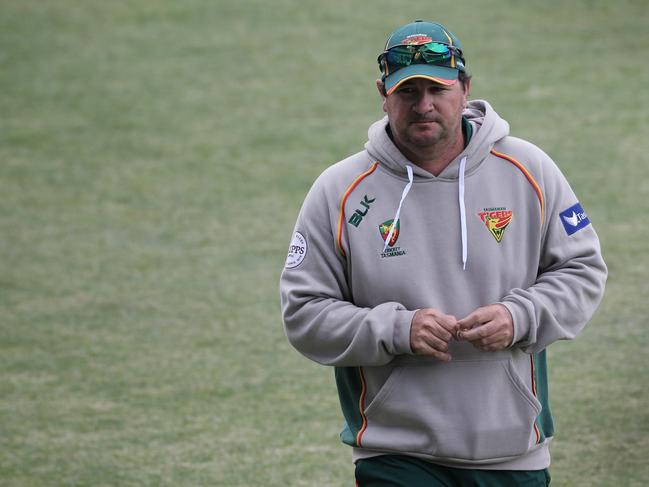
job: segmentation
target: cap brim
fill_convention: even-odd
[[[392,73],[385,78],[385,86],[386,94],[390,94],[399,86],[410,79],[417,78],[424,78],[443,85],[452,85],[456,83],[458,78],[458,70],[454,68],[425,64],[411,64],[411,65],[400,69]]]

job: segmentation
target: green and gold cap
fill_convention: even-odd
[[[451,85],[457,82],[459,71],[465,71],[465,63],[460,44],[457,38],[441,24],[421,20],[417,20],[398,28],[390,35],[385,45],[384,51],[379,55],[378,60],[382,74],[382,79],[385,85],[386,94],[390,94],[402,83],[413,78],[425,78],[444,85]]]

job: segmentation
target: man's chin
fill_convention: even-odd
[[[419,124],[415,124],[410,127],[409,133],[411,140],[415,140],[422,139],[420,140],[433,139],[439,139],[442,131],[442,127],[438,124],[433,122],[434,123]]]
[[[436,145],[441,139],[440,135],[437,131],[433,133],[423,133],[413,134],[409,137],[411,145],[419,147],[427,147]]]

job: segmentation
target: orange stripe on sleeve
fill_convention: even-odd
[[[530,356],[531,378],[531,382],[532,392],[535,398],[537,397],[537,393],[535,375],[534,356],[532,353]],[[537,424],[535,419],[533,426],[536,436],[536,441],[537,445],[540,441],[541,437],[540,431]]]
[[[367,420],[366,416],[364,412],[365,407],[366,385],[364,374],[362,367],[359,367],[359,372],[361,380],[362,388],[360,397],[359,402],[359,408],[362,419],[362,426],[358,433],[356,437],[356,442],[359,447],[362,447],[362,437],[367,427]]]
[[[532,392],[536,398],[537,394],[535,376],[534,356],[530,355],[531,374],[531,378]]]
[[[358,176],[347,189],[342,196],[339,207],[339,213],[336,240],[337,247],[342,256],[346,258],[346,254],[343,248],[342,241],[342,236],[345,218],[345,206],[347,198],[363,179],[373,173],[378,166],[378,162],[374,162],[374,164],[366,171]]]
[[[536,436],[536,442],[537,444],[540,443],[541,437],[539,429],[535,420],[534,424],[534,428]]]
[[[545,218],[545,204],[543,194],[540,187],[534,178],[524,165],[512,157],[492,149],[491,153],[496,156],[506,160],[510,162],[516,166],[524,175],[535,191],[540,203],[541,215],[541,224],[543,225]]]

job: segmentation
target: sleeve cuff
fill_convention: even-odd
[[[410,331],[412,320],[416,311],[404,310],[399,310],[397,313],[397,317],[394,329],[394,343],[395,355],[413,354],[410,344]]]
[[[503,305],[508,309],[512,316],[513,322],[513,332],[514,334],[511,347],[520,342],[527,340],[529,332],[529,321],[525,312],[518,306],[514,303],[508,301],[499,303]]]

